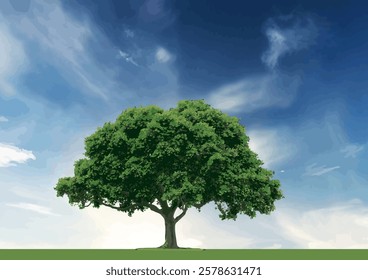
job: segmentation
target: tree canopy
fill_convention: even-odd
[[[210,202],[214,202],[221,219],[236,219],[238,214],[245,214],[252,218],[258,213],[269,214],[275,209],[274,202],[283,197],[278,180],[272,179],[274,173],[262,167],[263,163],[249,147],[248,143],[249,139],[238,119],[213,108],[202,100],[185,100],[178,103],[177,107],[166,110],[153,106],[129,108],[122,112],[114,122],[107,122],[94,133],[85,139],[85,157],[75,162],[74,177],[60,178],[55,188],[58,197],[67,195],[70,204],[77,205],[81,208],[106,206],[131,215],[136,211],[142,211],[149,209],[161,215],[165,221],[165,242],[163,247],[177,248],[175,225],[186,213],[189,208],[194,207],[198,209]]]

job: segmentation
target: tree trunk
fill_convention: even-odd
[[[165,216],[164,215],[165,227],[165,243],[159,248],[167,248],[171,249],[175,248],[179,248],[177,244],[176,234],[175,227],[176,223],[174,220],[173,214],[169,214]]]

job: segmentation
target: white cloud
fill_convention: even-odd
[[[157,49],[156,53],[155,57],[156,55],[156,60],[161,63],[165,63],[171,60],[171,54],[165,49],[161,47]]]
[[[139,66],[129,54],[120,50],[119,49],[119,53],[120,57],[124,58],[125,61],[132,64],[136,66]]]
[[[0,167],[4,167],[15,166],[17,162],[18,163],[24,163],[28,160],[31,159],[35,160],[36,158],[32,152],[33,151],[24,150],[12,145],[0,143]]]
[[[262,58],[262,59],[270,68],[274,68],[277,64],[278,60],[279,57],[287,51],[288,47],[286,44],[286,39],[285,37],[280,31],[272,29],[268,29],[270,30],[267,30],[266,34],[270,43],[270,49],[266,52]]]
[[[340,150],[343,154],[344,153],[346,158],[350,157],[355,158],[359,152],[360,152],[364,149],[364,145],[349,144],[349,145]]]
[[[264,108],[273,106],[278,107],[286,107],[290,105],[294,98],[301,82],[301,79],[297,76],[291,76],[280,73],[274,73],[270,74],[266,74],[256,77],[249,77],[237,82],[231,83],[220,87],[209,94],[208,101],[214,107],[227,112],[244,112],[249,113]]]
[[[315,24],[310,18],[298,18],[291,16],[270,20],[266,29],[265,33],[269,41],[269,49],[262,55],[262,60],[270,69],[274,69],[277,65],[280,58],[286,54],[307,48],[314,42],[317,31]],[[281,24],[288,20],[291,21],[290,26],[285,28],[280,27],[279,23],[275,22],[279,20]]]
[[[26,63],[26,57],[21,43],[18,39],[13,36],[3,23],[0,23],[0,87],[0,94],[7,95],[15,95],[16,91],[13,85],[12,77],[18,73],[24,70]],[[2,17],[0,15],[0,21],[3,21]]]
[[[315,163],[306,167],[306,171],[304,175],[311,176],[320,176],[327,173],[340,168],[340,166],[328,167],[324,166],[326,165],[319,166]]]
[[[247,111],[251,110],[264,100],[263,96],[265,93],[262,88],[262,85],[266,82],[261,79],[257,79],[253,80],[244,80],[234,83],[223,86],[211,93],[209,99],[209,103],[215,107],[224,111],[241,111],[239,110]]]
[[[34,204],[28,203],[7,203],[6,205],[10,207],[12,207],[27,210],[39,213],[39,214],[55,216],[59,216],[59,215],[52,212],[51,209],[46,207]]]
[[[8,119],[6,117],[2,116],[0,116],[0,122],[8,122]]]
[[[360,200],[353,200],[336,206],[317,209],[302,212],[292,209],[276,213],[278,224],[280,226],[281,234],[301,248],[315,249],[350,248],[368,248],[368,242],[367,234],[368,226],[368,209]]]
[[[250,138],[249,142],[249,146],[251,150],[258,154],[259,158],[263,161],[265,167],[273,167],[284,162],[292,157],[297,151],[296,145],[294,144],[292,139],[291,134],[288,130],[281,128],[276,129],[262,129],[252,130],[246,133]]]

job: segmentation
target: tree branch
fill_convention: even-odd
[[[167,211],[169,207],[167,202],[158,198],[157,201],[158,199],[160,206],[161,204],[162,211]]]
[[[149,208],[151,208],[149,209],[157,213],[162,214],[162,209],[160,209],[156,206],[152,204],[150,204],[146,203],[148,204],[143,204],[143,206],[145,206]]]
[[[182,218],[183,218],[183,217],[186,213],[188,209],[188,208],[189,207],[185,206],[181,214],[177,216],[174,220],[175,224],[176,223]]]
[[[83,209],[89,207],[92,203],[93,202],[90,202],[86,205],[84,202],[83,205],[82,205],[78,208]]]
[[[162,214],[162,210],[160,209],[156,206],[152,204],[146,203],[138,203],[131,205],[127,207],[120,207],[116,206],[103,202],[101,204],[107,207],[120,211],[124,211],[135,210],[137,206],[138,207],[146,207],[153,211],[157,213]]]
[[[122,207],[124,208],[116,206],[103,202],[101,202],[101,204],[107,207],[117,210],[121,211],[134,210],[134,209],[136,205],[132,205],[127,207]]]

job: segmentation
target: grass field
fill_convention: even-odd
[[[304,249],[230,249],[170,249],[144,248],[139,249],[0,249],[0,260],[368,260],[368,249]]]

